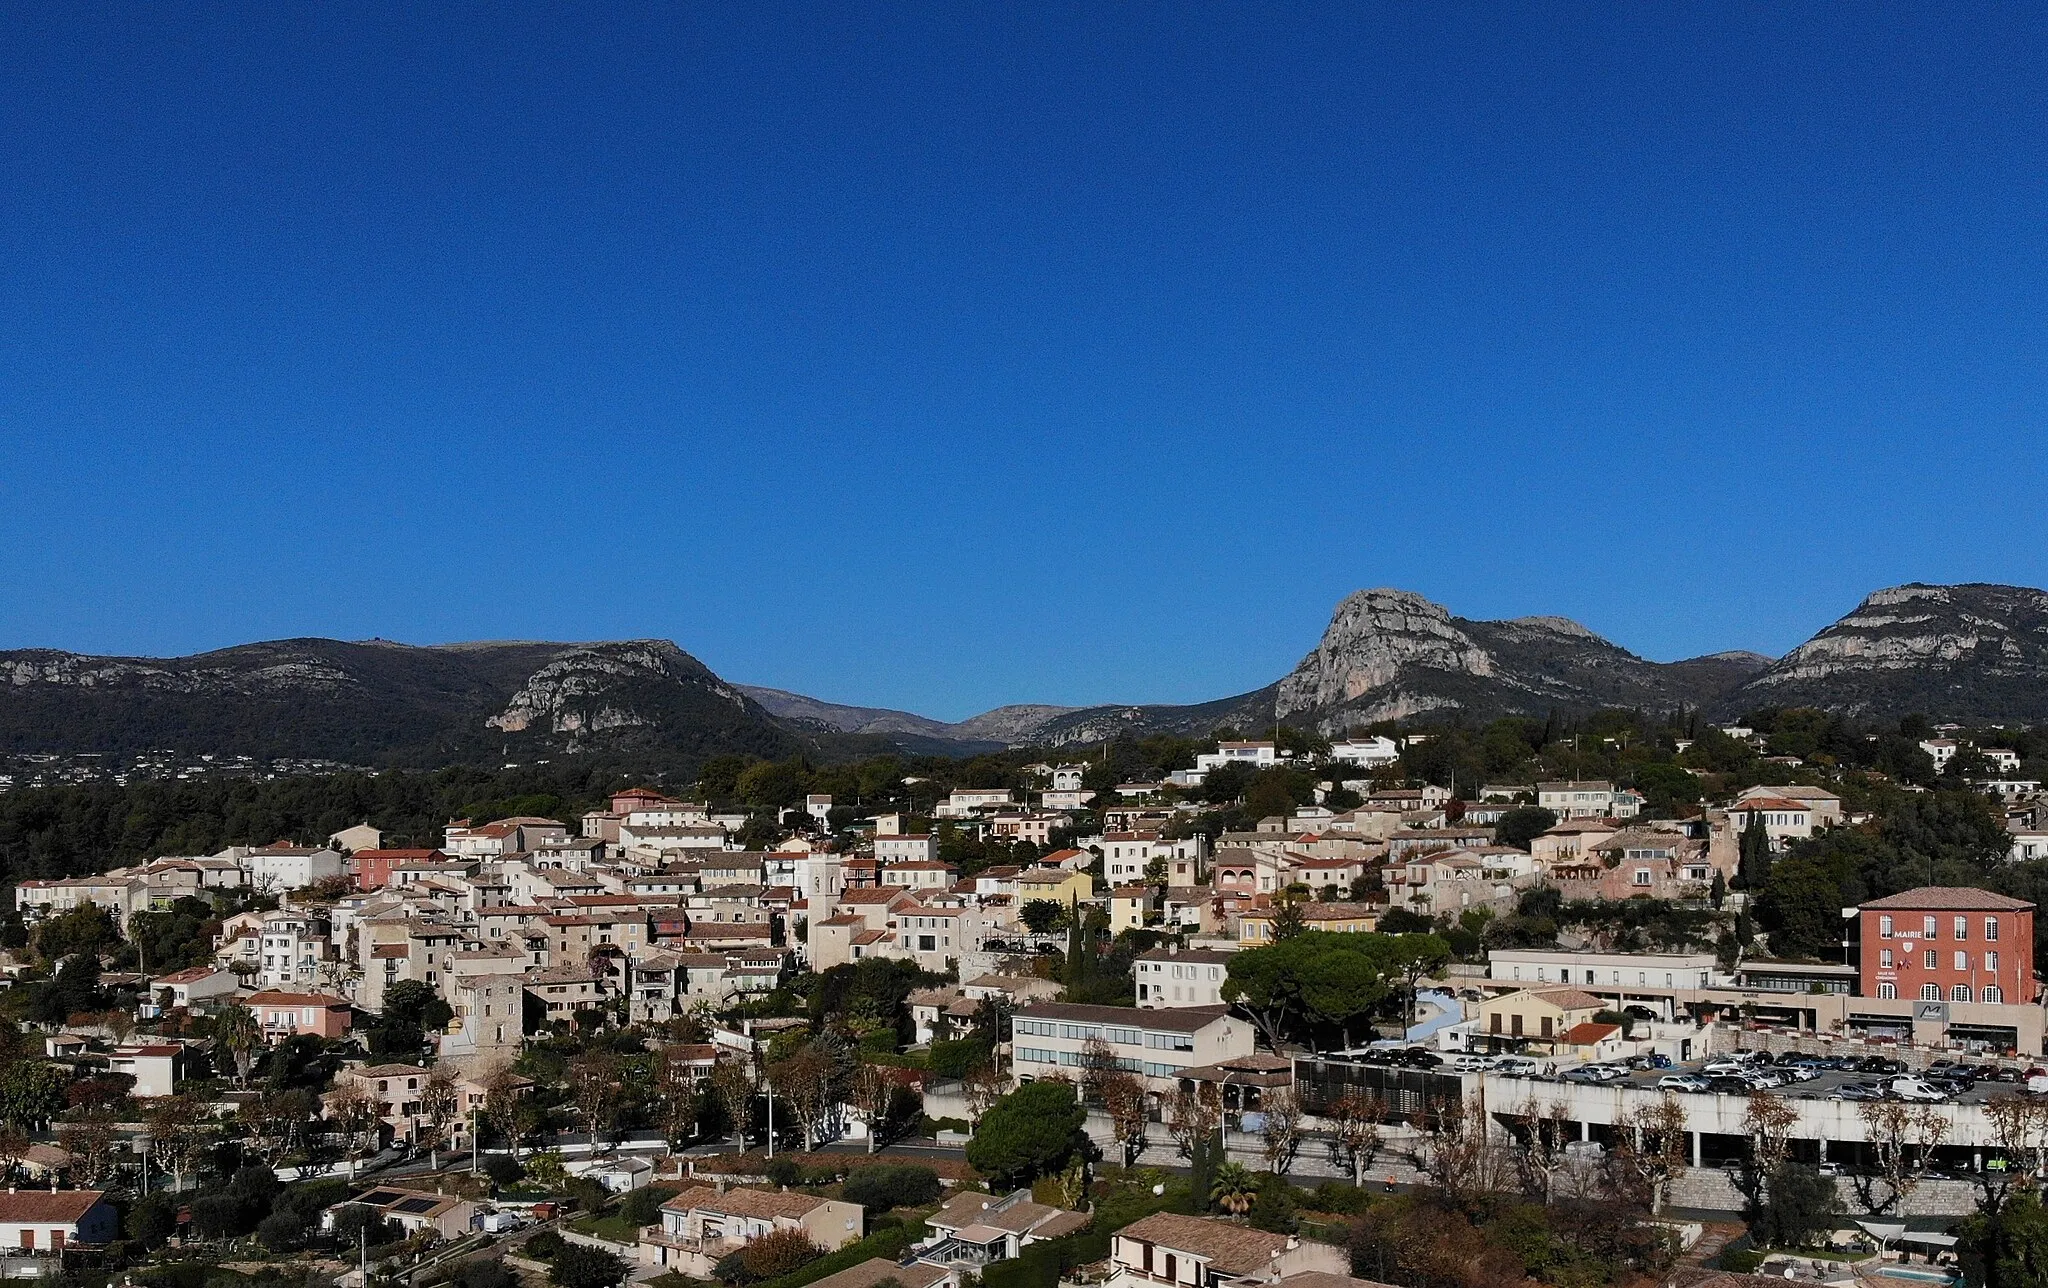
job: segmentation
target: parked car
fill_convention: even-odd
[[[1690,1074],[1673,1074],[1659,1078],[1658,1088],[1691,1092],[1708,1092],[1711,1088],[1710,1082],[1707,1078]]]
[[[1831,1100],[1854,1101],[1875,1101],[1884,1099],[1884,1090],[1864,1083],[1847,1083],[1837,1088],[1826,1097]]]
[[[1457,1072],[1477,1072],[1493,1069],[1496,1065],[1495,1058],[1473,1053],[1461,1053],[1451,1058],[1450,1067]]]
[[[1894,1076],[1886,1083],[1884,1089],[1887,1093],[1902,1100],[1918,1103],[1940,1103],[1950,1098],[1940,1090],[1924,1079],[1908,1076]]]
[[[1433,1069],[1441,1067],[1445,1062],[1443,1058],[1433,1053],[1417,1048],[1408,1048],[1399,1053],[1398,1060],[1409,1067],[1421,1069]]]
[[[1709,1077],[1709,1091],[1719,1094],[1750,1095],[1756,1090],[1754,1085],[1746,1079],[1730,1075]]]
[[[1727,1058],[1718,1058],[1703,1065],[1701,1072],[1709,1076],[1735,1076],[1748,1072],[1749,1066],[1748,1062]]]

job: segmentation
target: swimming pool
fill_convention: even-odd
[[[1950,1284],[1956,1282],[1957,1276],[1949,1271],[1916,1267],[1884,1266],[1875,1271],[1878,1276],[1927,1283]]]

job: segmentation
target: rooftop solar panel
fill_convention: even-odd
[[[438,1200],[421,1197],[411,1197],[395,1205],[392,1210],[411,1214],[424,1213],[437,1206]]]

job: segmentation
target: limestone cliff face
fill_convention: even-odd
[[[1413,592],[1382,589],[1357,592],[1340,603],[1319,645],[1276,687],[1277,716],[1336,732],[1356,724],[1457,708],[1477,718],[1612,706],[1700,706],[1749,675],[1763,661],[1742,654],[1666,665],[1644,661],[1569,618],[1537,616],[1498,621],[1466,620]]]
[[[1298,712],[1351,706],[1377,692],[1384,701],[1410,667],[1473,677],[1491,677],[1498,674],[1494,658],[1458,626],[1446,609],[1410,591],[1379,589],[1356,592],[1340,602],[1318,646],[1279,685],[1277,709],[1281,719]]]
[[[778,757],[816,746],[818,734],[786,727],[671,642],[654,640],[582,644],[506,642],[417,647],[389,643],[301,639],[247,645],[184,658],[95,657],[50,650],[0,652],[0,751],[123,753],[156,748],[265,757],[314,757],[368,765],[429,765],[621,746],[684,759],[733,750]]]
[[[609,730],[659,725],[659,713],[631,700],[635,691],[659,692],[665,685],[692,685],[744,712],[748,700],[668,641],[631,641],[573,646],[529,676],[502,711],[485,722],[491,727],[508,732],[539,730],[557,734],[586,734]]]
[[[1934,585],[1910,584],[1871,593],[1851,612],[1751,680],[1734,694],[1730,709],[1768,704],[1819,706],[1870,718],[1913,712],[1983,722],[2038,721],[2048,714],[2048,593],[2032,588],[1987,584]]]

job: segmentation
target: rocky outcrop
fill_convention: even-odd
[[[1990,584],[1910,584],[1874,592],[1849,613],[1736,690],[1726,705],[1731,712],[1766,705],[1818,706],[1862,717],[1891,717],[1912,712],[1982,723],[2037,722],[2048,717],[2048,594],[2038,589]]]

